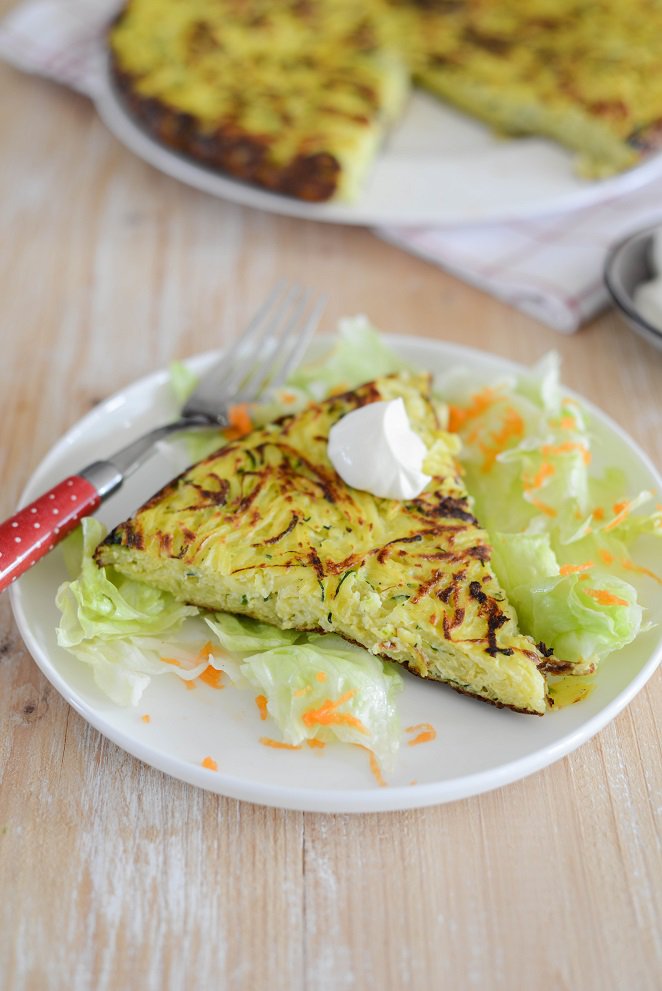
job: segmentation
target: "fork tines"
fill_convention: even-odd
[[[279,280],[242,335],[227,353],[223,369],[215,386],[236,401],[245,402],[254,400],[268,389],[276,388],[283,384],[290,372],[298,363],[318,323],[326,298],[303,286]]]

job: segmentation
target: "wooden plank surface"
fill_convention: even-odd
[[[542,773],[482,797],[419,811],[365,816],[303,814],[260,808],[197,791],[141,764],[91,729],[44,680],[20,639],[5,596],[0,602],[0,988],[21,989],[304,989],[653,989],[660,985],[660,859],[658,823],[660,789],[659,676],[595,739]],[[658,463],[662,462],[662,359],[609,314],[567,339],[360,230],[277,218],[212,199],[161,176],[126,152],[101,126],[85,98],[0,66],[0,306],[2,418],[0,425],[0,513],[8,516],[34,467],[60,435],[100,398],[173,359],[229,341],[275,276],[293,276],[330,293],[325,329],[341,315],[364,311],[383,329],[466,343],[529,363],[554,346],[563,356],[565,381],[610,412]]]

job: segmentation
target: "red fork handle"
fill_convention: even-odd
[[[63,481],[0,525],[0,592],[46,554],[60,541],[75,528],[82,517],[92,514],[100,504],[101,497],[95,486],[81,475],[74,475]]]

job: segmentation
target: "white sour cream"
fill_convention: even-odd
[[[370,403],[347,414],[334,425],[329,432],[328,455],[333,466],[342,479],[352,487],[369,492],[378,497],[405,500],[417,497],[432,478],[421,471],[426,451],[425,444],[411,428],[403,400],[399,399]]]

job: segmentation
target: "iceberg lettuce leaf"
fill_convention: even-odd
[[[402,687],[402,678],[395,665],[382,661],[361,648],[348,643],[338,636],[282,630],[240,616],[218,613],[206,620],[224,648],[242,655],[239,665],[220,660],[219,665],[240,685],[250,685],[267,699],[267,711],[276,723],[285,741],[295,746],[312,739],[325,743],[337,741],[362,745],[373,752],[383,767],[389,768],[399,747],[401,734],[396,698]]]
[[[554,649],[555,655],[560,659],[572,662],[576,667],[576,674],[592,670],[607,654],[628,644],[635,638],[641,628],[643,609],[636,601],[636,592],[632,585],[598,567],[581,568],[561,574],[557,560],[551,547],[549,534],[510,534],[494,533],[493,538],[493,563],[495,571],[517,613],[520,627],[535,639]]]
[[[89,517],[83,520],[81,527],[74,539],[69,538],[67,554],[71,568],[78,564],[79,575],[75,580],[63,583],[58,590],[55,601],[62,615],[56,631],[57,643],[92,668],[95,682],[112,700],[121,705],[136,705],[153,675],[175,673],[184,678],[195,677],[207,667],[208,659],[199,657],[204,627],[189,632],[183,648],[180,635],[184,622],[199,613],[198,608],[177,603],[169,594],[119,575],[112,569],[99,568],[93,560],[93,552],[106,533],[105,527],[96,519]],[[179,652],[178,664],[164,664],[160,658]]]
[[[641,628],[642,610],[636,600],[636,589],[621,576],[637,572],[661,580],[630,559],[630,547],[640,535],[662,535],[662,512],[650,509],[654,494],[646,491],[628,497],[627,478],[621,468],[609,467],[598,475],[591,472],[592,455],[590,421],[582,406],[560,389],[557,356],[548,356],[533,369],[519,377],[479,389],[457,380],[449,383],[450,425],[463,439],[462,460],[476,512],[494,547],[493,567],[517,613],[522,631],[552,647],[558,659],[573,661],[579,671],[598,662],[633,639]]]
[[[317,362],[304,365],[291,375],[288,384],[305,392],[309,398],[318,400],[326,397],[331,391],[352,389],[377,377],[410,368],[396,353],[363,315],[341,320],[339,326],[339,339],[332,351]]]
[[[71,647],[91,637],[109,639],[129,635],[158,636],[179,627],[186,617],[197,615],[199,609],[178,602],[169,594],[144,583],[134,581],[115,573],[113,569],[99,568],[93,560],[93,552],[105,535],[105,527],[97,520],[89,516],[82,521],[82,557],[79,577],[72,581],[63,583],[58,590],[55,601],[63,614],[57,630],[58,643],[65,647]]]

